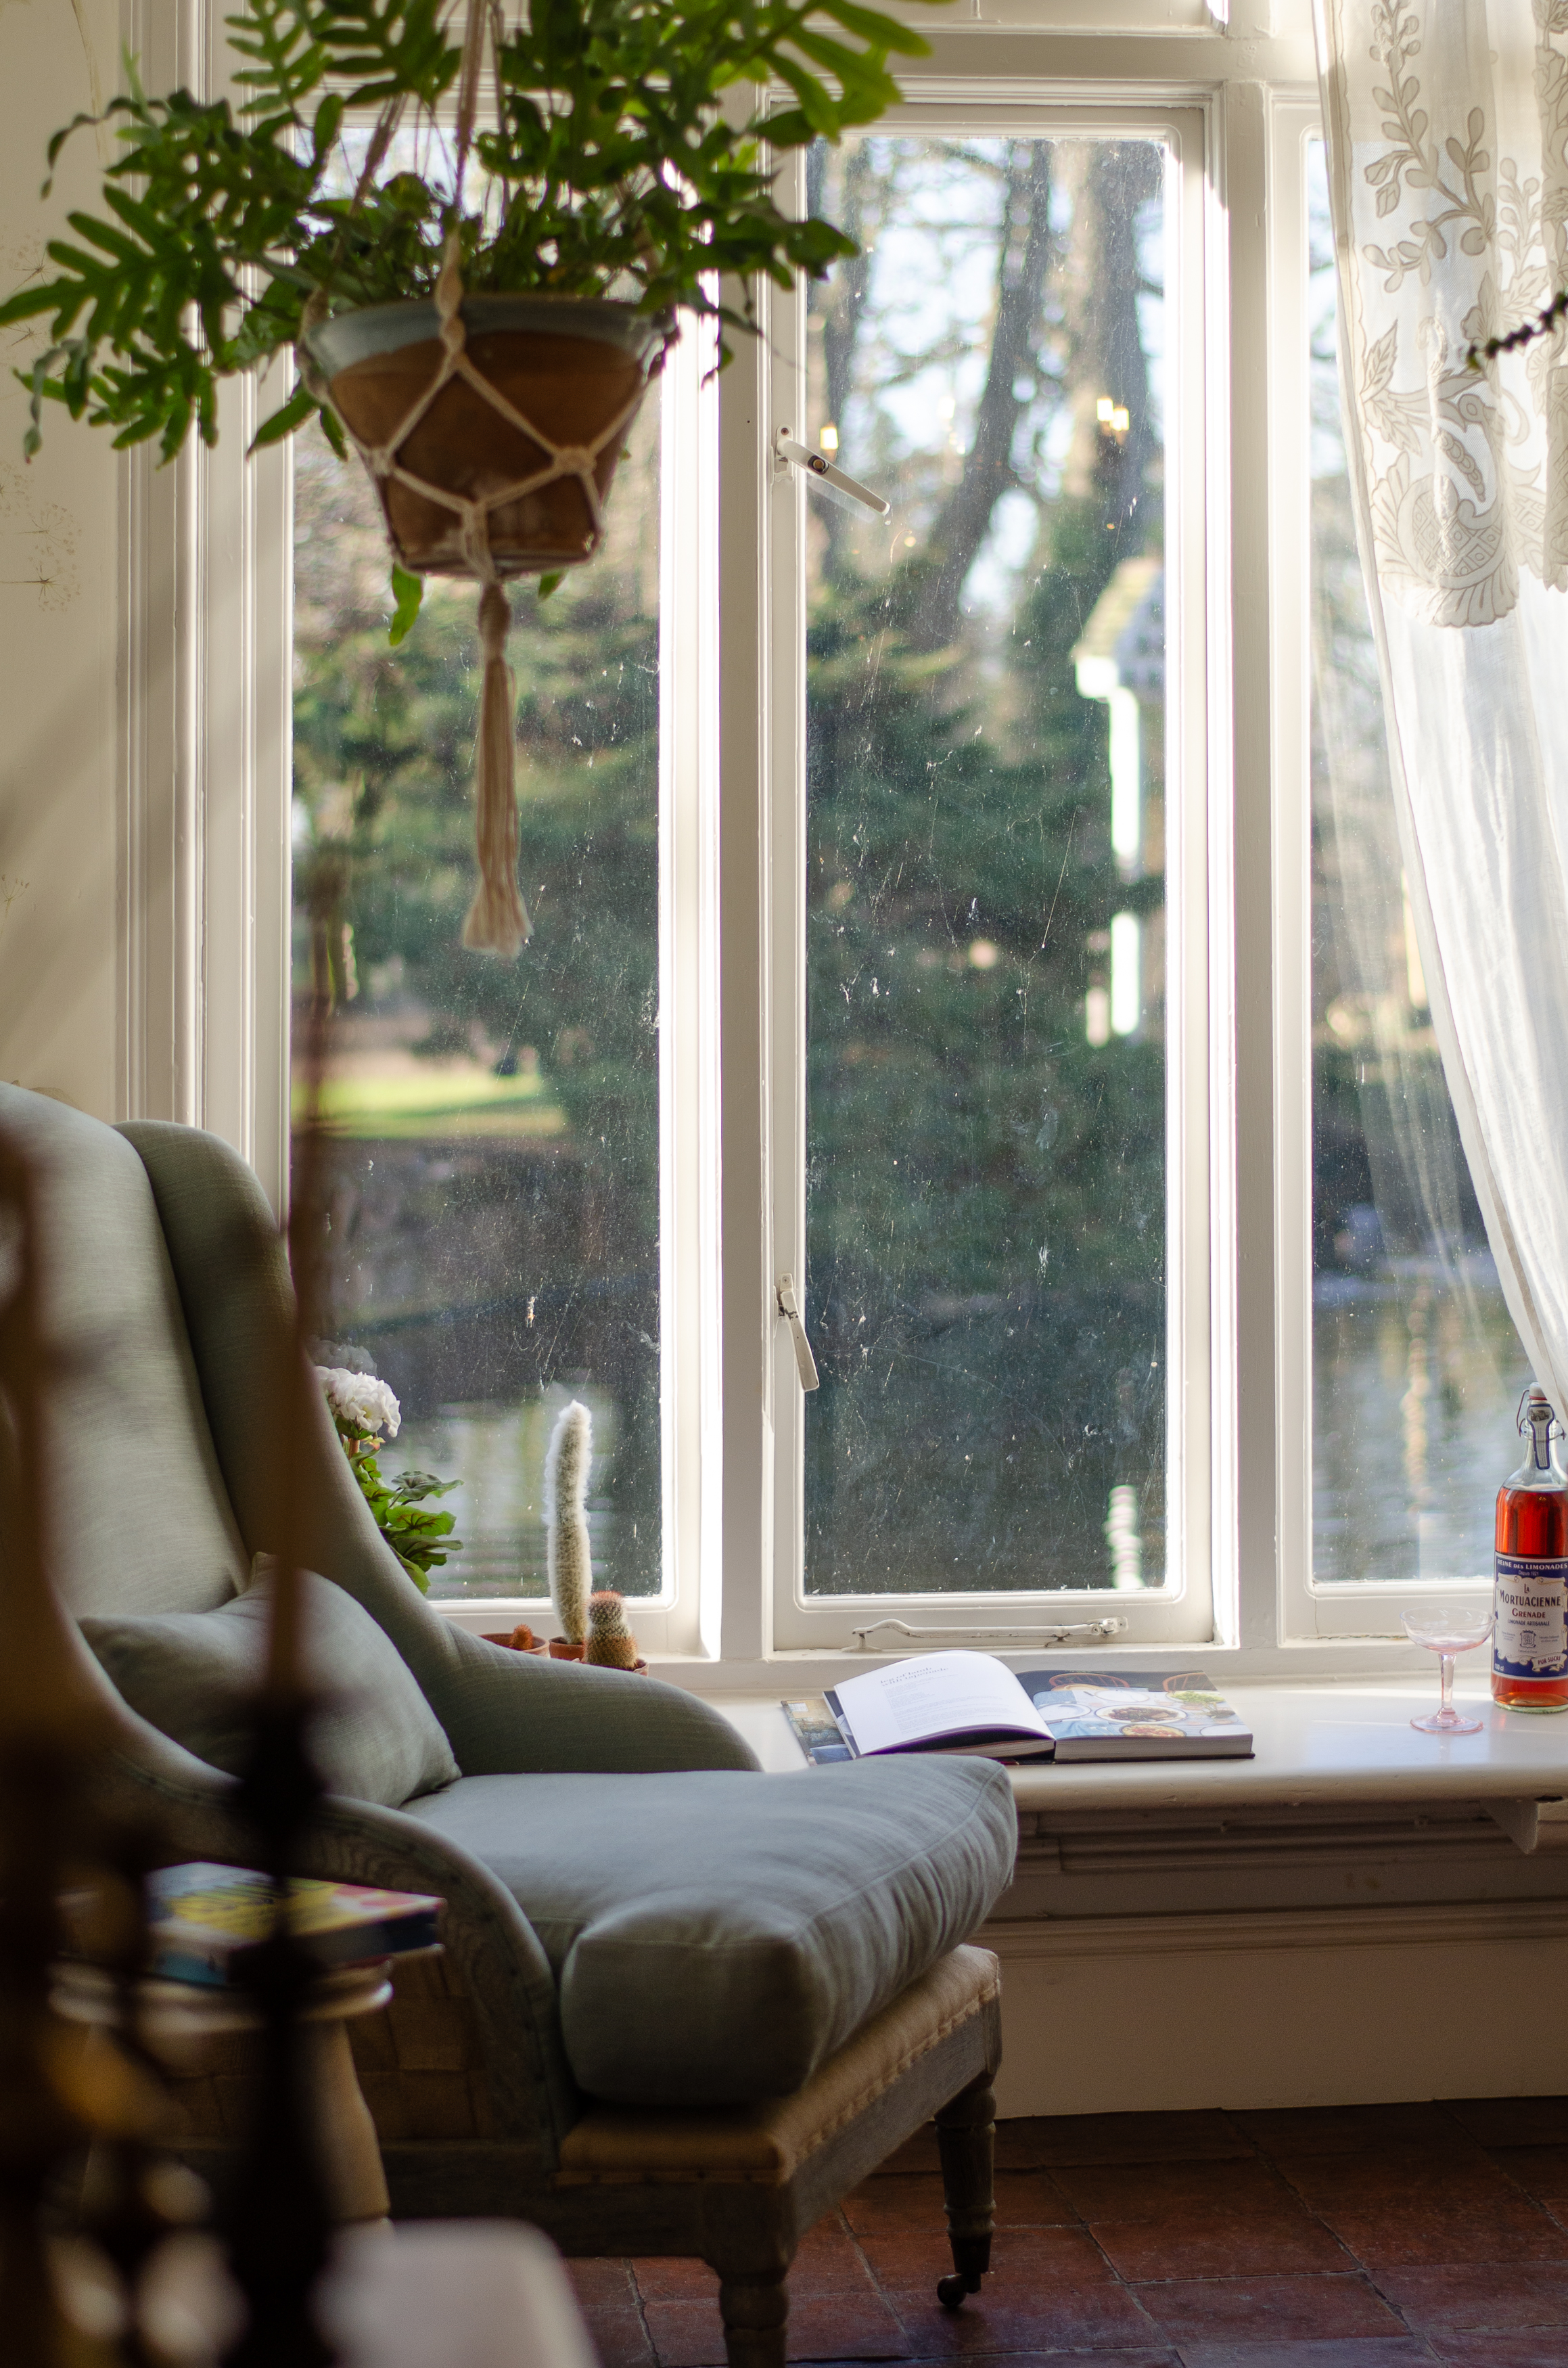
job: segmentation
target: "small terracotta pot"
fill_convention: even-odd
[[[485,1632],[483,1639],[507,1649],[540,1656],[545,1654],[547,1648],[543,1640],[536,1639],[530,1628],[525,1624],[508,1633]]]
[[[508,1649],[564,1661],[585,1662],[585,1645],[574,1645],[563,1639],[536,1640],[525,1644],[518,1641],[520,1635],[532,1636],[532,1631],[525,1628],[506,1634],[485,1632],[483,1640]],[[640,1656],[628,1673],[648,1674],[648,1663]]]
[[[613,302],[565,296],[467,295],[461,307],[468,359],[519,415],[559,448],[589,448],[630,405],[641,400],[664,336],[661,324]],[[304,341],[329,381],[333,405],[361,443],[381,449],[435,377],[443,358],[435,301],[423,299],[358,309],[318,324]],[[451,380],[398,447],[399,464],[426,484],[470,500],[482,500],[541,472],[551,455],[460,376]],[[489,549],[498,575],[508,577],[577,564],[592,557],[600,539],[580,478],[568,474],[489,511]],[[378,484],[390,540],[403,564],[417,573],[471,575],[456,512],[393,479]],[[618,433],[597,453],[591,470],[601,505],[608,495],[624,439]]]

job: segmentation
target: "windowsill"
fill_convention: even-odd
[[[1314,1692],[1341,1684],[1432,1686],[1435,1700],[1436,1668],[1430,1655],[1392,1631],[1398,1621],[1381,1600],[1365,1609],[1362,1632],[1290,1637],[1277,1645],[1148,1642],[1006,1648],[994,1656],[1011,1667],[1035,1667],[1047,1660],[1083,1669],[1172,1671],[1201,1667],[1229,1699],[1244,1688]],[[907,1656],[907,1652],[870,1653],[842,1647],[801,1648],[757,1657],[711,1657],[679,1649],[669,1633],[689,1631],[689,1619],[679,1620],[669,1605],[627,1599],[628,1615],[653,1673],[669,1683],[722,1702],[777,1702],[780,1695],[814,1693]],[[506,1633],[521,1621],[546,1634],[556,1624],[548,1602],[458,1600],[434,1600],[430,1607],[472,1634]],[[983,1635],[954,1630],[950,1642],[955,1648],[990,1650]],[[987,1622],[997,1616],[993,1606],[983,1615]],[[1564,1726],[1564,1757],[1568,1759],[1568,1727]]]
[[[1424,1678],[1343,1678],[1320,1681],[1226,1684],[1226,1697],[1254,1732],[1256,1757],[1246,1759],[1017,1766],[1009,1770],[1020,1813],[1124,1808],[1130,1812],[1420,1801],[1528,1802],[1568,1794],[1568,1720],[1504,1712],[1491,1702],[1484,1673],[1460,1679],[1455,1698],[1485,1721],[1479,1734],[1442,1739],[1414,1730],[1409,1720],[1437,1703],[1436,1670]],[[749,1692],[714,1699],[768,1769],[785,1771],[806,1765],[778,1704],[778,1693]]]

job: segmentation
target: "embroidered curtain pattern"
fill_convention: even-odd
[[[1506,1295],[1528,1353],[1562,1411],[1568,1382],[1568,334],[1559,331],[1476,370],[1469,347],[1530,320],[1568,280],[1568,0],[1315,0],[1339,296],[1342,393],[1357,523],[1382,683],[1390,760],[1405,875],[1449,1087]]]

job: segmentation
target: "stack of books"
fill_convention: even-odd
[[[262,1873],[209,1862],[193,1862],[158,1870],[148,1883],[152,1949],[148,1970],[153,1976],[221,1988],[244,1987],[250,1961],[272,1932],[275,1903],[273,1883]],[[287,1908],[290,1929],[324,1972],[417,1951],[437,1944],[442,1902],[438,1897],[318,1880],[292,1879],[288,1885]]]

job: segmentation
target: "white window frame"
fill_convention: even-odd
[[[192,439],[176,462],[161,468],[153,445],[137,446],[119,459],[119,601],[117,896],[117,1101],[121,1116],[171,1120],[217,1132],[251,1161],[277,1211],[287,1193],[290,960],[290,791],[292,630],[292,464],[288,444],[247,456],[257,425],[287,397],[290,377],[281,361],[266,379],[232,380],[221,389],[219,443],[210,450]],[[223,0],[131,0],[125,36],[150,89],[216,87],[227,55]]]
[[[1181,1147],[1189,1212],[1208,1206],[1203,1246],[1188,1253],[1208,1367],[1170,1375],[1188,1420],[1184,1632],[1066,1649],[1072,1661],[1177,1666],[1198,1647],[1221,1675],[1371,1672],[1421,1662],[1391,1631],[1415,1589],[1311,1588],[1309,1066],[1304,1027],[1306,717],[1302,148],[1318,107],[1305,0],[1231,0],[1228,26],[1198,0],[1125,0],[1090,33],[1075,0],[1010,0],[1012,24],[983,20],[910,11],[936,53],[905,74],[906,120],[936,129],[946,108],[988,108],[996,126],[1203,124],[1204,410],[1206,575],[1199,610],[1206,678],[1185,712],[1206,739],[1208,940],[1189,930],[1186,956],[1207,1032],[1206,1193],[1193,1191],[1191,1125]],[[799,773],[804,615],[778,591],[801,496],[777,484],[767,438],[792,348],[781,303],[772,306],[778,355],[743,340],[724,378],[699,393],[696,338],[673,360],[664,451],[669,523],[662,592],[661,1154],[669,1217],[663,1249],[666,1593],[637,1616],[642,1636],[680,1682],[718,1688],[775,1682],[802,1653],[816,1683],[868,1664],[798,1601],[801,1405],[773,1279],[801,1270],[799,818],[778,786]],[[253,425],[283,397],[273,383],[226,389],[222,440],[160,472],[143,450],[121,462],[120,1108],[212,1127],[246,1154],[280,1206],[287,1169],[291,475],[287,447],[247,460]],[[132,0],[127,30],[154,86],[207,85],[227,0]],[[1130,1596],[993,1598],[994,1613],[1129,1611]],[[952,1598],[919,1614],[958,1633],[983,1606]],[[462,1625],[489,1626],[506,1601],[443,1606]]]
[[[770,1378],[775,1433],[770,1588],[776,1649],[848,1648],[856,1627],[890,1617],[960,1640],[994,1631],[1083,1624],[1110,1614],[1125,1621],[1124,1645],[1208,1643],[1213,1637],[1210,1303],[1210,959],[1228,966],[1224,927],[1211,936],[1208,797],[1225,793],[1223,677],[1217,680],[1208,613],[1210,483],[1224,461],[1224,427],[1207,393],[1225,354],[1213,331],[1221,315],[1211,102],[1083,104],[1045,83],[995,89],[932,75],[881,129],[891,137],[1142,138],[1167,144],[1165,442],[1169,781],[1178,787],[1167,804],[1166,1192],[1167,1198],[1167,1579],[1140,1594],[1100,1589],[807,1596],[802,1503],[806,1410],[787,1326],[774,1326]],[[771,1218],[777,1269],[805,1276],[806,888],[804,592],[805,486],[798,472],[774,464],[766,508],[761,567],[769,589],[773,653],[767,797],[771,857]],[[804,433],[806,296],[769,291],[759,438],[767,450],[775,427]],[[785,190],[801,203],[799,163]]]

